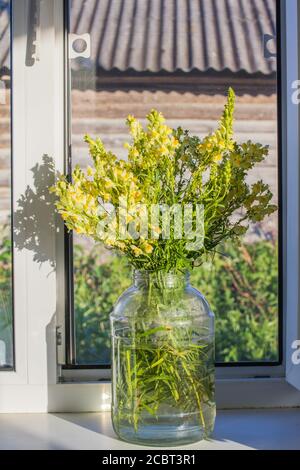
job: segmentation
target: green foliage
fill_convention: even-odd
[[[0,241],[1,239],[0,248],[0,339],[5,342],[7,351],[7,357],[12,357],[13,344],[12,343],[12,271],[11,241],[8,235],[8,227],[1,227],[0,232]]]
[[[11,252],[11,242],[9,238],[5,235],[0,234],[1,243],[0,246],[0,289],[3,293],[7,290],[11,282],[11,263],[12,259]]]
[[[278,339],[277,331],[278,319],[278,283],[277,248],[272,242],[261,241],[253,244],[243,244],[239,247],[227,243],[223,251],[227,256],[215,256],[212,267],[205,265],[192,272],[191,281],[192,285],[203,293],[208,299],[216,317],[216,361],[239,361],[276,360]],[[131,270],[123,257],[112,255],[106,263],[100,264],[99,260],[103,257],[103,249],[97,245],[89,253],[77,246],[75,253],[75,299],[77,322],[78,354],[79,362],[105,363],[110,361],[109,315],[118,297],[131,283]]]
[[[118,297],[131,284],[131,270],[126,264],[125,259],[114,256],[110,257],[108,263],[101,264],[99,261],[103,254],[103,249],[97,246],[89,253],[80,246],[75,246],[74,267],[75,308],[76,322],[76,333],[78,357],[78,362],[86,364],[104,363],[110,363],[109,315]]]
[[[270,242],[262,241],[254,244],[243,244],[238,248],[228,244],[224,247],[227,257],[216,256],[213,264],[210,268],[203,267],[193,272],[191,280],[193,286],[199,289],[207,297],[216,316],[216,359],[221,362],[277,360],[278,338],[278,266],[277,247]]]

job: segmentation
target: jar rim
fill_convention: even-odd
[[[190,274],[187,270],[183,272],[169,272],[161,270],[159,271],[152,271],[133,269],[133,278],[135,283],[142,282],[146,282],[152,279],[159,279],[164,282],[167,286],[171,287],[175,285],[179,282],[181,283],[189,283],[190,278]]]
[[[141,269],[133,268],[133,274],[142,275],[149,275],[153,274],[166,275],[182,277],[183,276],[189,275],[190,273],[188,270],[176,272],[172,271],[158,270],[145,270]]]

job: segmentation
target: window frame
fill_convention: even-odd
[[[284,119],[284,106],[288,104],[288,99],[285,99],[286,90],[287,70],[283,70],[284,61],[280,60],[284,50],[286,33],[285,22],[282,17],[286,9],[290,10],[284,1],[277,0],[277,50],[281,52],[278,55],[278,170],[279,176],[278,180],[279,210],[279,254],[278,258],[279,268],[279,316],[278,320],[279,354],[279,360],[273,362],[267,361],[243,363],[239,362],[222,364],[216,363],[217,377],[221,379],[248,378],[275,378],[284,377],[286,364],[284,351],[285,347],[285,340],[284,335],[286,328],[284,310],[284,282],[287,251],[283,246],[285,237],[284,232],[285,221],[287,216],[283,199],[283,194],[289,186],[284,184],[286,172],[284,166],[285,154],[283,146],[285,130]],[[99,380],[109,377],[110,365],[96,365],[88,366],[75,364],[75,333],[74,298],[69,303],[65,321],[70,322],[68,327],[71,349],[66,342],[66,358],[72,358],[62,366],[62,380],[82,380],[88,377]],[[66,269],[68,276],[67,282],[69,286],[69,290],[74,296],[73,283],[73,271],[70,265],[72,246],[72,235],[67,238],[68,265]],[[69,2],[65,0],[66,36],[67,43],[69,28]],[[70,173],[72,164],[71,132],[69,128],[69,143],[68,168]],[[66,106],[68,107],[67,115],[70,123],[70,94],[68,89]],[[67,74],[70,75],[68,60],[66,60]],[[73,353],[70,356],[70,348]]]
[[[108,411],[110,402],[110,387],[108,370],[90,369],[65,369],[63,374],[61,364],[65,358],[65,304],[68,300],[68,292],[65,282],[65,237],[63,225],[60,218],[56,217],[56,231],[49,233],[46,227],[41,227],[56,260],[56,270],[49,270],[49,265],[38,267],[30,251],[14,249],[14,279],[16,372],[0,372],[0,412],[53,412]],[[293,351],[291,347],[295,334],[300,336],[299,293],[299,235],[299,206],[299,177],[300,129],[299,109],[291,103],[291,85],[294,80],[300,78],[298,41],[300,29],[300,7],[295,0],[281,1],[282,15],[282,49],[283,53],[282,100],[283,124],[282,128],[283,192],[287,194],[282,208],[283,224],[283,255],[284,353],[282,366],[245,368],[241,367],[217,369],[217,407],[222,408],[235,408],[300,406],[300,366],[292,365],[291,356]],[[66,103],[65,89],[66,75],[64,57],[66,49],[63,0],[49,0],[41,2],[43,18],[40,39],[40,62],[29,68],[24,65],[27,28],[26,21],[30,1],[13,0],[13,192],[14,210],[20,196],[32,181],[30,169],[41,160],[41,155],[48,151],[53,157],[56,170],[66,171],[65,155],[69,155],[68,141],[65,137],[67,125],[65,117]]]
[[[12,365],[3,367],[4,366],[0,366],[0,372],[13,372],[16,370],[15,349],[15,340],[14,299],[14,261],[13,248],[11,248],[11,266],[10,285],[11,289],[10,291],[12,314],[11,328],[12,330],[12,354],[13,358]],[[11,217],[9,225],[10,236],[9,237],[11,243],[11,247],[13,247],[13,222],[12,218],[13,206],[13,161],[12,156],[13,152],[12,131],[12,109],[13,105],[12,96],[11,92],[10,99],[10,155],[9,161],[10,167],[10,176],[9,180],[10,188],[10,205]],[[10,33],[9,31],[10,42],[11,44],[12,26],[12,5],[10,2],[9,7],[9,23]],[[10,63],[10,93],[12,89],[12,47],[10,47],[9,61]]]
[[[277,101],[278,131],[277,135],[278,147],[278,227],[278,243],[279,247],[278,260],[279,271],[278,284],[278,360],[274,361],[264,360],[260,361],[216,363],[219,377],[267,376],[276,377],[284,375],[283,352],[284,348],[283,331],[284,318],[283,311],[283,287],[282,283],[284,258],[282,242],[283,236],[282,183],[283,176],[282,127],[282,105],[281,94],[282,86],[281,53],[282,49],[281,32],[281,0],[276,0],[277,58],[278,67],[277,80]],[[82,377],[88,376],[101,377],[101,370],[106,378],[109,375],[107,371],[111,368],[110,364],[99,364],[85,365],[76,363],[76,329],[74,287],[73,248],[73,234],[66,232],[65,239],[66,282],[68,294],[66,305],[65,328],[66,340],[64,344],[65,351],[63,355],[62,368],[62,377]],[[66,100],[65,104],[67,120],[66,128],[68,145],[66,166],[68,175],[72,174],[72,131],[71,126],[72,112],[71,89],[71,72],[70,67],[68,39],[70,32],[70,0],[65,0],[65,21],[66,29],[65,33],[66,75]],[[230,372],[224,370],[229,368]],[[86,370],[90,372],[81,372]]]
[[[61,236],[56,237],[56,230],[62,231],[61,221],[55,216],[56,229],[50,233],[47,226],[39,226],[41,237],[51,251],[56,264],[56,271],[46,262],[41,266],[34,260],[34,254],[25,248],[17,248],[14,237],[15,225],[14,212],[17,210],[20,198],[28,187],[32,187],[32,170],[35,165],[41,163],[42,156],[46,153],[52,156],[56,170],[65,171],[61,161],[64,154],[64,90],[62,86],[63,66],[63,53],[61,45],[63,40],[61,0],[53,0],[41,3],[41,18],[39,43],[41,56],[32,66],[26,65],[24,58],[27,57],[27,42],[30,24],[30,12],[34,2],[30,0],[21,1],[12,0],[11,30],[12,44],[12,175],[13,267],[13,286],[15,349],[15,369],[11,371],[0,371],[0,412],[25,410],[28,402],[30,409],[39,409],[45,403],[46,385],[57,383],[57,364],[55,312],[60,312],[62,308],[61,303],[64,296],[62,253],[64,244]],[[32,204],[33,210],[38,210],[37,205]],[[49,87],[45,94],[44,86]]]

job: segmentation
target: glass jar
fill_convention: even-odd
[[[123,440],[134,443],[158,446],[187,444],[206,438],[213,432],[215,418],[214,377],[214,316],[202,294],[190,285],[188,275],[158,272],[154,273],[137,271],[134,274],[134,284],[119,299],[111,316],[112,346],[112,419],[115,432]]]

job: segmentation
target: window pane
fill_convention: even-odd
[[[255,168],[250,175],[250,181],[262,179],[270,185],[276,202],[278,197],[277,112],[276,0],[72,0],[70,4],[71,134],[73,163],[86,168],[89,161],[87,148],[83,141],[83,134],[100,135],[106,146],[120,157],[127,157],[123,144],[127,140],[125,118],[130,113],[141,119],[154,107],[163,112],[172,127],[182,126],[201,137],[214,130],[223,108],[228,87],[232,85],[237,95],[235,131],[238,141],[253,140],[270,146],[270,154],[265,163]],[[278,360],[278,214],[251,227],[241,246],[226,245],[212,267],[206,265],[193,273],[192,282],[209,300],[216,316],[216,350],[218,362],[254,361],[269,362]],[[102,364],[110,361],[108,316],[118,296],[130,282],[130,272],[124,260],[116,257],[88,240],[74,236],[74,278],[77,362],[81,364]]]
[[[0,1],[0,118],[0,192],[1,196],[0,207],[0,368],[10,368],[14,366],[13,349],[13,325],[12,302],[12,267],[11,244],[11,74],[10,33],[10,1]]]

